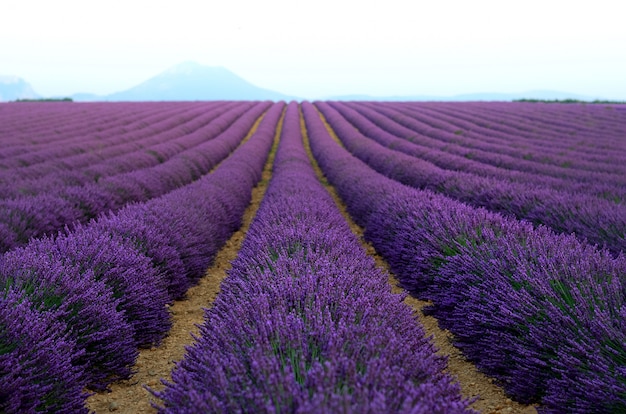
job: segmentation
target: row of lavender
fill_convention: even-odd
[[[327,192],[317,179],[303,146],[297,103],[291,103],[287,110],[270,184],[237,258],[212,307],[206,311],[200,337],[173,371],[173,382],[159,395],[165,403],[160,412],[288,412],[311,413],[340,412],[385,412],[442,413],[467,412],[467,402],[460,397],[459,388],[443,370],[446,362],[435,354],[433,347],[399,295],[392,294],[386,278],[360,245]]]
[[[460,171],[444,169],[422,159],[388,148],[365,136],[337,111],[325,102],[318,102],[317,105],[348,150],[379,172],[404,184],[423,189],[429,189],[475,206],[484,207],[490,210],[551,227],[557,232],[574,233],[583,239],[608,248],[615,254],[626,251],[626,205],[618,204],[590,195],[570,193],[520,182],[513,182],[501,179],[497,176],[486,177]],[[374,125],[360,123],[357,115],[352,113],[351,119],[372,137],[389,142],[394,139]]]
[[[202,276],[220,247],[240,224],[242,215],[250,200],[251,189],[260,178],[262,169],[272,144],[283,105],[275,104],[269,109],[254,135],[228,158],[213,172],[186,186],[143,204],[134,204],[57,237],[32,240],[28,245],[5,254],[0,260],[0,411],[8,413],[51,412],[86,412],[84,388],[103,389],[113,381],[130,377],[138,347],[157,345],[167,332],[171,323],[166,304],[183,296],[186,290]]]
[[[538,154],[527,151],[529,145],[520,133],[510,132],[502,138],[509,144],[492,147],[485,144],[487,131],[483,127],[476,137],[468,142],[465,136],[470,134],[463,129],[451,130],[458,128],[449,124],[435,128],[431,126],[426,127],[417,119],[420,112],[412,111],[408,114],[400,111],[401,107],[390,105],[380,105],[375,107],[371,105],[369,107],[412,131],[409,135],[402,136],[407,139],[462,156],[483,163],[503,168],[543,175],[579,182],[615,182],[624,183],[624,162],[612,159],[597,160],[592,163],[590,169],[573,168],[577,159],[583,157],[580,151],[567,157],[568,149],[559,150],[558,154],[564,154],[558,159],[545,155],[546,149],[537,150]],[[623,143],[609,144],[603,141],[605,135],[597,133],[601,128],[596,128],[596,139],[590,138],[585,139],[595,145],[607,158],[617,154],[623,158]],[[576,136],[567,136],[564,139],[572,149],[576,147]],[[548,146],[555,139],[544,137]],[[518,126],[521,132],[524,126]],[[497,118],[491,121],[500,122]],[[528,125],[533,125],[531,120]],[[464,106],[459,103],[458,107]]]
[[[503,103],[499,104],[475,103],[470,106],[452,105],[434,108],[435,110],[440,109],[439,116],[445,116],[447,122],[465,119],[481,127],[480,134],[495,130],[499,131],[501,135],[494,135],[510,146],[527,149],[521,146],[511,145],[510,136],[519,136],[531,144],[530,148],[536,147],[548,150],[550,155],[563,156],[571,153],[585,160],[592,161],[609,162],[616,155],[607,153],[606,149],[620,143],[624,132],[623,113],[617,110],[619,106],[576,105],[567,107],[556,105],[535,105],[524,103]],[[546,157],[545,161],[556,162],[550,157]]]
[[[572,236],[558,235],[543,226],[534,229],[530,224],[510,219],[483,209],[477,209],[438,194],[404,186],[379,174],[354,157],[331,138],[318,113],[311,104],[305,103],[303,109],[314,154],[328,178],[346,203],[352,216],[366,228],[366,236],[389,263],[404,287],[411,293],[433,301],[431,312],[455,335],[456,345],[481,369],[497,378],[509,393],[522,402],[540,402],[545,412],[620,412],[626,410],[626,260],[580,242]]]
[[[193,119],[181,120],[177,117],[167,114],[153,120],[149,126],[123,133],[114,133],[110,138],[103,138],[98,134],[86,134],[79,145],[53,144],[50,149],[41,149],[31,148],[28,156],[41,156],[45,161],[18,168],[13,168],[0,174],[3,183],[1,192],[3,197],[14,197],[26,194],[35,194],[46,190],[45,183],[55,178],[58,185],[77,185],[96,181],[100,178],[154,165],[169,159],[173,154],[182,152],[198,143],[187,135],[196,135],[211,124],[218,120],[227,121],[225,114],[228,109],[218,107],[204,111],[199,107],[194,109],[195,114]],[[67,147],[77,152],[57,158],[49,156],[54,150]],[[249,105],[242,104],[238,114],[245,112]],[[237,115],[233,111],[230,120],[223,127],[233,122]],[[170,148],[175,144],[176,150]]]
[[[92,104],[88,106],[62,105],[47,103],[28,103],[24,105],[14,105],[4,104],[0,105],[0,134],[9,136],[0,152],[0,159],[10,156],[14,150],[19,149],[19,153],[26,153],[32,145],[45,145],[55,140],[56,131],[65,135],[65,130],[72,130],[71,125],[77,124],[81,126],[88,123],[109,123],[115,121],[120,124],[140,113],[144,113],[154,110],[154,107],[142,106],[137,105],[133,107],[127,106],[121,115],[114,107],[100,103]],[[51,134],[50,125],[55,134]],[[117,116],[110,116],[115,112]]]
[[[0,150],[0,167],[7,168],[6,162],[16,163],[17,167],[30,165],[56,158],[79,153],[83,150],[93,149],[92,138],[104,142],[117,136],[146,128],[152,122],[161,122],[165,119],[182,117],[181,121],[188,120],[193,112],[197,117],[201,112],[205,112],[218,108],[220,104],[205,104],[191,103],[187,104],[157,103],[140,104],[134,103],[58,105],[44,103],[39,105],[0,105],[0,133],[3,137],[3,146]],[[47,151],[42,158],[38,151]]]
[[[55,175],[45,175],[42,180],[45,191],[31,196],[24,196],[0,201],[0,251],[7,251],[26,242],[30,239],[63,230],[67,226],[87,221],[106,211],[115,211],[131,202],[143,202],[166,193],[191,182],[208,172],[237,146],[263,111],[267,110],[269,103],[247,103],[222,113],[205,126],[193,130],[176,140],[167,131],[161,134],[160,144],[152,148],[159,160],[152,155],[132,152],[123,157],[107,160],[109,175],[94,182],[89,171],[95,171],[91,166],[82,171],[77,166],[72,174],[85,176],[83,182],[62,185]],[[139,162],[146,157],[149,161],[145,163]],[[181,145],[181,140],[188,142],[185,146]]]
[[[527,159],[536,163],[593,171],[600,169],[610,173],[609,165],[614,165],[619,169],[624,169],[623,163],[625,156],[622,138],[624,133],[623,114],[618,111],[608,111],[603,107],[581,105],[566,108],[561,105],[543,106],[521,103],[426,104],[417,104],[395,105],[390,103],[383,106],[408,117],[423,127],[425,123],[432,130],[442,132],[454,132],[458,142],[473,148],[514,157]],[[566,124],[556,125],[557,119],[566,120]],[[616,153],[611,150],[618,149]]]
[[[73,145],[56,142],[43,148],[33,148],[28,153],[29,158],[41,158],[40,162],[24,161],[25,156],[14,157],[9,160],[24,166],[13,166],[1,176],[5,185],[9,184],[9,188],[14,187],[13,180],[19,181],[20,193],[32,193],[37,191],[38,180],[56,175],[61,179],[71,182],[97,181],[99,177],[122,172],[133,155],[138,157],[137,161],[140,165],[147,162],[153,165],[168,157],[167,152],[159,153],[173,143],[178,144],[176,149],[179,153],[195,144],[186,136],[207,127],[217,121],[228,122],[225,113],[232,112],[231,117],[237,112],[241,115],[251,104],[244,101],[237,105],[227,105],[215,107],[207,104],[207,108],[195,107],[184,117],[171,114],[156,114],[137,121],[139,127],[95,133],[85,132],[80,142]],[[71,152],[67,154],[64,150],[68,148]]]
[[[576,171],[576,179],[561,176],[562,171],[571,172],[571,170],[556,166],[549,166],[526,159],[507,156],[508,164],[502,162],[502,154],[494,152],[477,152],[472,148],[468,148],[456,143],[439,140],[434,137],[423,135],[393,120],[394,115],[386,116],[372,108],[330,102],[330,104],[363,133],[387,147],[432,163],[443,169],[461,171],[487,177],[496,177],[510,181],[526,183],[540,187],[547,187],[562,191],[587,194],[620,202],[626,198],[626,182],[621,175],[609,174],[600,174],[596,172]],[[524,141],[514,135],[509,135],[510,145],[525,146]],[[544,172],[537,171],[531,167],[537,167]],[[546,173],[549,169],[553,173]]]

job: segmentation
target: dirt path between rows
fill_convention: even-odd
[[[196,286],[190,287],[184,300],[175,301],[170,308],[173,325],[168,335],[159,347],[141,350],[135,366],[136,374],[128,380],[112,384],[110,392],[97,393],[87,399],[87,407],[97,413],[157,413],[150,403],[159,402],[145,387],[160,391],[164,389],[161,378],[171,381],[171,372],[176,362],[183,358],[186,346],[193,344],[192,336],[199,333],[198,325],[203,324],[204,308],[209,308],[219,292],[221,283],[226,277],[232,261],[236,258],[246,234],[264,196],[272,171],[272,167],[284,116],[284,112],[278,124],[272,149],[264,168],[262,179],[253,190],[251,202],[244,214],[241,228],[235,232],[218,253],[213,264]],[[262,115],[254,125],[242,143],[254,133],[260,122]]]
[[[460,350],[452,345],[453,336],[449,331],[440,329],[436,318],[424,314],[422,309],[431,303],[408,296],[404,302],[413,309],[414,314],[425,328],[426,334],[433,337],[433,341],[438,349],[440,355],[448,356],[448,372],[455,377],[460,383],[463,395],[468,398],[479,397],[470,407],[483,413],[492,414],[534,414],[538,411],[534,406],[520,404],[507,397],[502,388],[493,383],[493,379],[478,371],[474,365],[465,359]],[[319,179],[325,186],[349,224],[354,234],[358,236],[369,255],[374,258],[379,268],[389,275],[389,282],[394,293],[401,293],[402,289],[398,286],[398,282],[390,270],[389,266],[370,243],[366,242],[364,238],[364,230],[354,222],[347,211],[346,207],[334,188],[327,181],[312,154],[302,112],[300,118],[306,150],[317,174]],[[321,113],[321,118],[332,137],[340,144],[340,141]]]
[[[229,239],[216,257],[214,263],[197,285],[189,289],[185,300],[177,301],[170,307],[173,323],[172,329],[159,347],[141,350],[135,366],[137,372],[131,379],[113,384],[110,391],[95,394],[87,400],[87,407],[97,413],[156,413],[151,403],[159,403],[145,388],[146,386],[158,391],[163,389],[160,379],[170,380],[175,363],[183,358],[186,346],[193,344],[192,335],[198,334],[198,325],[203,324],[204,308],[210,307],[219,292],[221,282],[227,275],[231,261],[236,258],[248,228],[258,209],[270,179],[274,156],[282,127],[282,116],[276,133],[272,150],[265,166],[261,182],[253,190],[251,203],[244,214],[242,227]],[[429,303],[407,296],[405,303],[412,307],[416,315],[424,326],[428,335],[432,335],[440,354],[448,356],[448,371],[459,379],[465,397],[481,396],[471,407],[485,413],[516,413],[531,414],[537,412],[533,406],[525,406],[514,402],[507,398],[501,388],[492,383],[490,378],[477,371],[473,364],[465,360],[460,351],[451,345],[452,334],[439,328],[436,319],[423,314],[421,309]],[[388,266],[371,245],[363,240],[363,230],[353,222],[333,187],[328,184],[312,156],[303,122],[301,117],[306,149],[320,180],[331,194],[353,231],[362,241],[369,255],[374,257],[379,267],[388,273],[394,292],[400,292],[395,279],[389,271]],[[258,121],[247,137],[251,136],[258,125]]]

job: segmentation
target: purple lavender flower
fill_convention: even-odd
[[[59,321],[65,324],[67,331],[61,333],[76,342],[77,348],[85,353],[74,362],[85,367],[88,385],[94,389],[103,389],[112,381],[128,378],[131,373],[130,367],[136,359],[137,352],[133,339],[133,330],[125,319],[124,314],[118,311],[119,299],[114,298],[111,290],[102,282],[95,282],[91,271],[82,274],[72,267],[66,267],[54,259],[25,248],[20,248],[5,254],[0,260],[0,285],[6,290],[11,288],[28,298],[36,311],[49,312]]]
[[[86,396],[83,392],[86,382],[82,367],[73,364],[84,352],[78,350],[74,341],[68,337],[66,327],[49,312],[39,312],[33,309],[34,305],[19,292],[10,287],[0,292],[0,385],[0,411],[7,413],[61,412],[76,413],[87,413],[84,403]]]

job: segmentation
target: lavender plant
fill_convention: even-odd
[[[37,312],[30,301],[11,286],[0,291],[0,411],[7,414],[49,412],[88,413],[83,403],[86,396],[83,391],[86,384],[86,379],[81,367],[72,363],[84,353],[78,350],[74,341],[68,337],[65,325],[49,312]]]
[[[0,285],[5,292],[12,289],[28,299],[36,311],[49,313],[66,327],[66,331],[60,333],[76,343],[77,349],[84,352],[74,363],[84,367],[88,386],[94,389],[104,389],[112,381],[128,378],[132,372],[130,368],[137,357],[136,347],[132,339],[133,333],[132,328],[125,319],[124,314],[118,311],[119,299],[114,298],[110,289],[101,282],[95,282],[92,275],[82,275],[75,269],[63,266],[60,262],[32,250],[21,248],[6,254],[0,260]]]
[[[170,316],[166,306],[170,301],[167,291],[167,282],[164,274],[160,273],[151,260],[121,240],[92,227],[78,227],[68,234],[61,235],[56,238],[46,238],[32,241],[27,247],[30,252],[59,261],[66,268],[75,268],[85,278],[93,277],[94,281],[104,283],[113,293],[113,297],[119,301],[117,309],[124,313],[125,318],[133,328],[135,346],[146,347],[158,345],[169,330],[171,325]]]

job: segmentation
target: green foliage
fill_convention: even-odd
[[[18,99],[13,102],[73,102],[73,99],[69,97],[65,97],[63,98],[48,98],[28,99]]]

